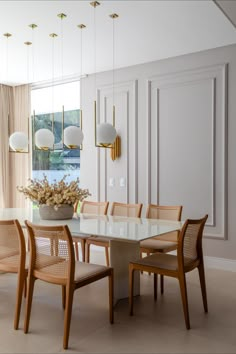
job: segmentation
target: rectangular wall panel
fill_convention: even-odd
[[[226,92],[226,65],[218,65],[213,67],[198,69],[186,72],[150,78],[148,88],[150,107],[148,135],[150,140],[148,146],[148,152],[150,156],[148,169],[149,173],[147,190],[149,195],[149,202],[160,204],[172,205],[179,204],[183,205],[183,219],[200,217],[207,213],[208,217],[206,231],[206,235],[211,237],[222,238],[226,237],[226,191],[227,187],[226,174],[227,149],[226,130],[225,98]]]
[[[112,162],[110,155],[110,149],[99,149],[98,160],[99,169],[98,171],[99,199],[104,200],[131,203],[137,202],[137,117],[137,81],[115,84],[114,100],[115,108],[115,125],[117,132],[121,139],[121,157]],[[113,90],[112,86],[106,86],[100,88],[98,92],[99,102],[98,108],[99,122],[107,122],[112,123]]]

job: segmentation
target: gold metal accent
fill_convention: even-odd
[[[29,27],[33,29],[39,27],[35,24],[32,24],[28,25]]]
[[[12,34],[8,33],[4,33],[3,35],[8,38],[12,36]]]
[[[64,105],[62,105],[62,149],[63,151],[64,143]]]
[[[90,2],[90,5],[94,7],[95,8],[101,4],[97,1],[92,1],[94,2]]]
[[[80,24],[76,26],[81,29],[86,28],[86,25],[82,24]]]
[[[33,110],[33,115],[32,130],[32,140],[33,150],[36,150],[35,137],[35,110]]]
[[[68,148],[71,149],[78,149],[78,145],[68,145]]]
[[[114,13],[108,16],[111,17],[113,19],[118,18],[120,16],[118,14]]]
[[[23,43],[28,46],[32,45],[32,42],[27,41],[25,42]]]
[[[83,129],[83,119],[82,108],[80,111],[80,128],[83,133],[82,127]],[[80,150],[83,150],[83,143],[81,143],[80,148]]]
[[[117,135],[115,141],[112,146],[111,151],[111,158],[113,161],[120,157],[121,155],[121,140],[120,136]]]
[[[105,143],[101,143],[96,145],[98,147],[107,148],[111,148],[112,150],[112,144]]]
[[[96,99],[94,102],[94,124],[95,132],[94,130],[95,135],[94,133],[95,139],[95,146],[98,147],[97,142],[97,124],[96,109]]]
[[[67,17],[67,15],[63,13],[61,13],[57,15],[59,18],[63,19]]]
[[[53,38],[57,37],[59,36],[55,33],[52,33],[48,35]]]

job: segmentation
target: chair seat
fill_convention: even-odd
[[[111,268],[105,266],[77,261],[76,260],[75,267],[75,272],[74,281],[77,283],[81,281],[86,280],[106,271],[107,270]],[[66,279],[67,275],[67,263],[65,266],[65,262],[68,263],[67,261],[62,262],[58,262],[54,259],[55,263],[44,267],[39,272],[35,271],[39,277],[43,275],[44,274],[50,274],[52,278],[56,279],[58,278],[62,279],[62,269],[64,272],[64,276]]]
[[[135,264],[147,266],[154,267],[158,269],[165,269],[173,271],[178,271],[178,261],[177,256],[163,253],[155,253],[151,255],[140,259],[136,261],[132,261],[132,264]],[[187,265],[191,263],[193,259],[189,259],[185,258],[184,260],[184,264]]]
[[[74,279],[76,283],[77,282],[87,279],[96,275],[100,273],[102,273],[106,271],[111,268],[105,266],[96,264],[80,262],[78,260],[75,265],[75,275]]]
[[[152,238],[140,242],[140,247],[143,248],[148,249],[150,253],[152,253],[156,251],[163,252],[169,252],[176,249],[177,247],[177,243],[175,242],[164,241]]]

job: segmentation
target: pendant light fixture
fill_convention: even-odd
[[[111,154],[112,160],[114,160],[120,156],[120,138],[117,137],[117,133],[115,127],[115,116],[114,93],[114,21],[113,23],[113,78],[112,89],[113,91],[112,95],[113,99],[112,116],[112,124],[107,122],[97,124],[96,111],[96,93],[95,96],[94,107],[95,141],[95,146],[101,148],[108,148],[112,149]],[[94,47],[95,73],[95,93],[96,91],[96,21],[95,10],[98,5],[101,4],[96,1],[89,4],[94,7],[94,43],[95,41]],[[119,17],[116,13],[109,16],[114,20]]]
[[[78,149],[82,150],[82,144],[84,136],[82,129],[82,99],[80,102],[80,127],[75,126],[71,125],[64,129],[64,145],[69,149]],[[83,24],[76,26],[81,29],[81,40],[80,42],[81,46],[80,51],[81,56],[80,65],[80,77],[82,77],[82,58],[83,60],[82,51],[83,48],[82,43],[82,30],[87,27]],[[80,92],[81,90],[81,80],[80,82]],[[64,116],[63,118],[63,127],[64,125]]]
[[[114,142],[117,134],[114,125],[114,118],[113,121],[113,125],[109,123],[105,123],[97,124],[96,109],[96,7],[100,5],[99,1],[95,1],[90,3],[90,5],[94,7],[94,64],[95,68],[94,72],[95,82],[95,94],[94,109],[94,113],[95,135],[95,146],[98,147],[108,148],[112,148],[112,145]]]
[[[56,33],[52,33],[49,35],[52,39],[52,111],[51,116],[52,128],[51,130],[44,128],[37,130],[35,134],[35,144],[38,149],[43,151],[54,150],[54,144],[55,138],[53,133],[54,129],[54,39],[58,36]]]
[[[29,117],[28,120],[28,137],[26,133],[20,131],[14,132],[14,133],[10,135],[10,134],[9,113],[8,115],[8,119],[9,139],[9,152],[22,153],[29,153]],[[29,81],[29,48],[32,44],[33,43],[28,41],[24,43],[27,47],[27,73],[28,83]],[[7,78],[8,76],[8,40],[11,36],[11,34],[9,33],[5,33],[4,35],[7,39],[7,59],[6,57],[7,63]]]

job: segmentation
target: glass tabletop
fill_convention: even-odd
[[[114,216],[109,215],[105,216],[88,214],[76,214],[75,212],[73,219],[63,220],[41,220],[39,214],[38,209],[4,208],[6,209],[0,209],[0,219],[18,219],[23,228],[25,226],[23,221],[28,220],[35,224],[48,225],[68,225],[69,228],[73,236],[80,235],[90,235],[106,237],[109,239],[113,239],[134,242],[138,242],[153,237],[181,229],[183,223],[181,222],[167,220],[139,218]]]

